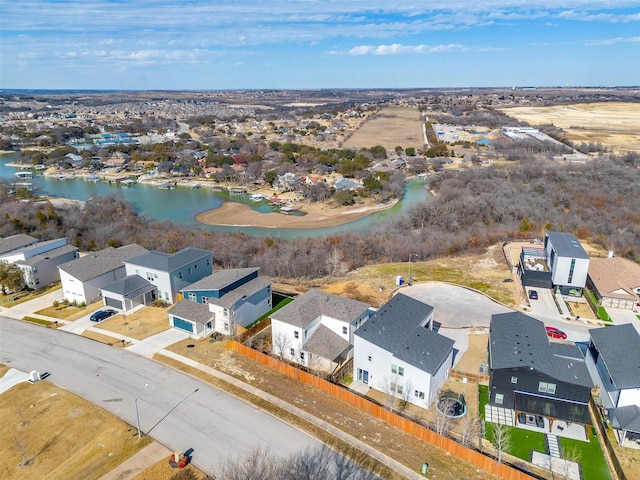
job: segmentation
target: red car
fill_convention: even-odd
[[[566,340],[567,336],[566,333],[554,327],[547,326],[546,329],[547,335],[552,338]]]

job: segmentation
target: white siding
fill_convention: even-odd
[[[627,389],[621,390],[619,395],[617,407],[621,407],[631,405],[635,405],[640,407],[640,388],[636,388],[634,389]]]

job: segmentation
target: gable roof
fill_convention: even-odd
[[[222,307],[229,308],[233,307],[236,303],[245,297],[249,297],[265,288],[273,283],[273,282],[262,277],[258,277],[251,280],[228,292],[219,298],[211,297],[207,300],[209,304],[217,305]]]
[[[41,261],[49,259],[54,259],[68,253],[78,251],[78,248],[72,245],[66,245],[55,248],[46,252],[38,254],[24,260],[20,260],[15,263],[21,265],[25,265],[32,266],[36,264]]]
[[[635,293],[635,289],[640,287],[640,266],[632,261],[621,257],[613,257],[609,258],[594,258],[590,260],[588,272],[589,277],[602,297],[603,296],[625,299],[637,299],[638,295]]]
[[[589,329],[591,340],[598,350],[615,386],[619,389],[640,388],[640,353],[640,336],[634,326],[630,324],[622,324],[603,328]]]
[[[324,325],[320,324],[308,340],[304,343],[303,350],[307,351],[313,354],[330,360],[334,360],[350,347],[350,343],[342,337],[337,334]]]
[[[124,263],[131,258],[138,256],[148,250],[136,244],[130,244],[116,249],[109,247],[100,251],[90,253],[73,261],[58,265],[59,269],[67,273],[80,281],[86,281],[111,271],[115,270],[120,267],[124,267]]]
[[[125,298],[135,298],[139,296],[152,291],[156,289],[157,287],[138,275],[129,275],[106,285],[101,288],[103,291],[123,296]]]
[[[202,258],[211,257],[213,252],[193,247],[188,247],[172,254],[169,254],[155,251],[151,251],[130,259],[126,263],[139,266],[166,272],[171,272]]]
[[[583,357],[573,348],[550,344],[543,322],[516,311],[502,314],[496,314],[492,316],[490,328],[489,350],[490,365],[492,370],[529,367],[550,377],[567,383],[590,387],[593,385]]]
[[[259,270],[259,268],[248,268],[226,269],[216,272],[193,283],[182,289],[186,291],[203,290],[220,290],[241,279]]]
[[[213,314],[209,309],[207,305],[202,304],[188,300],[183,299],[172,306],[167,312],[169,314],[204,325],[213,319]]]
[[[4,238],[0,238],[0,255],[6,253],[22,248],[31,244],[39,240],[29,235],[23,234],[18,234],[10,236]]]
[[[320,290],[312,289],[285,306],[273,314],[272,319],[293,325],[299,327],[303,327],[309,324],[320,316],[325,316],[348,323],[351,322],[368,311],[369,305],[355,300],[327,293]]]
[[[426,320],[433,312],[433,307],[399,292],[369,318],[370,319],[353,334],[391,353],[394,357],[431,374],[435,373],[453,349],[454,341],[435,332],[426,327]]]
[[[612,426],[617,429],[625,430],[636,433],[640,433],[640,407],[636,405],[630,405],[611,409],[613,410],[612,421]]]
[[[553,248],[559,256],[567,258],[588,259],[590,258],[574,234],[566,232],[547,232],[547,238],[551,241]]]

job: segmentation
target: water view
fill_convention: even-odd
[[[257,211],[268,212],[272,208],[265,202],[254,203],[247,195],[232,195],[227,192],[216,192],[206,187],[195,189],[180,186],[169,190],[143,184],[136,184],[130,187],[114,185],[101,181],[91,182],[81,178],[71,179],[61,179],[34,174],[33,178],[16,179],[15,173],[20,170],[6,165],[19,158],[19,153],[0,154],[0,179],[12,182],[22,181],[32,183],[38,190],[38,194],[85,201],[95,197],[115,194],[120,195],[134,206],[137,212],[158,220],[167,220],[199,227],[205,230],[232,232],[240,231],[250,235],[265,236],[278,236],[284,238],[293,238],[316,237],[350,231],[361,231],[374,224],[402,213],[431,195],[425,190],[426,180],[422,179],[413,180],[407,183],[404,199],[389,210],[376,213],[352,222],[338,226],[313,229],[292,229],[225,226],[210,226],[199,223],[194,219],[199,213],[218,208],[226,201],[245,203]]]

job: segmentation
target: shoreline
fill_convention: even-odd
[[[348,207],[331,207],[320,204],[306,204],[300,210],[306,213],[302,216],[290,215],[274,212],[264,213],[254,210],[248,205],[242,203],[226,201],[221,207],[200,213],[195,217],[196,221],[205,225],[289,229],[310,229],[337,226],[352,222],[368,216],[374,213],[392,208],[400,200],[395,200],[386,204],[378,204],[369,206],[352,208]]]

